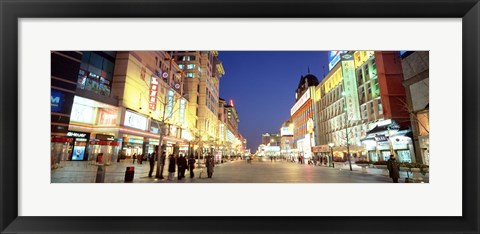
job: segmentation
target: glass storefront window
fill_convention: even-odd
[[[409,150],[397,150],[397,153],[398,161],[402,163],[403,162],[410,163],[412,162],[410,152]]]

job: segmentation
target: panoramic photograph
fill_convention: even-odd
[[[429,183],[429,51],[356,51],[348,50],[326,51],[220,51],[51,51],[51,151],[50,174],[51,183]]]

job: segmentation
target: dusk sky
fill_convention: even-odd
[[[228,101],[232,99],[240,118],[239,129],[240,133],[247,139],[247,146],[254,154],[261,141],[261,135],[265,133],[277,133],[283,122],[290,118],[290,109],[295,103],[295,92],[301,76],[308,74],[308,70],[321,81],[325,74],[328,74],[328,51],[323,51],[219,51],[219,57],[223,64],[226,73],[220,80],[220,97]],[[324,73],[322,66],[326,67]]]

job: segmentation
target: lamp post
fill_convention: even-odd
[[[346,116],[345,121],[345,125],[346,141],[347,153],[347,157],[349,164],[350,171],[352,171],[352,168],[350,156],[349,142],[348,129],[348,114],[347,110],[346,95],[347,97],[345,90],[342,94],[344,102],[344,108]]]
[[[329,167],[333,165],[334,168],[334,164],[332,163],[333,161],[333,149],[334,143],[328,143],[329,148],[330,146],[331,156],[331,160],[329,160]]]

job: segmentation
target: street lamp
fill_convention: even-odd
[[[329,167],[333,165],[334,168],[334,164],[332,163],[333,161],[333,149],[334,143],[328,143],[329,148],[330,146],[331,156],[331,160],[329,160]]]
[[[348,129],[348,115],[347,108],[346,97],[347,95],[345,91],[343,91],[342,94],[343,98],[346,117],[345,120],[345,126],[346,140],[347,154],[347,158],[349,163],[350,171],[352,171],[352,168],[350,156],[349,142]]]

